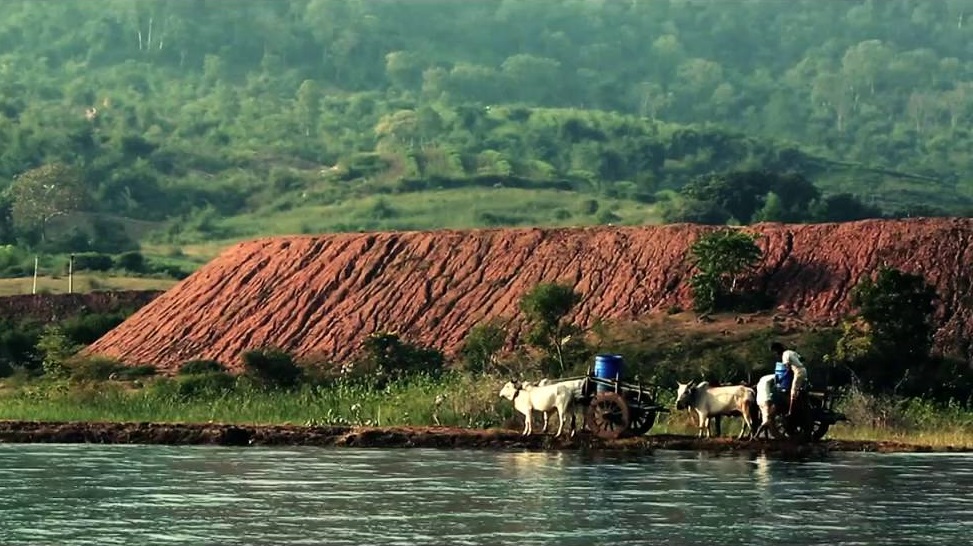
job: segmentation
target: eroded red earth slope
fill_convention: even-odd
[[[685,259],[688,247],[706,227],[690,225],[377,233],[273,238],[240,243],[150,303],[89,348],[87,352],[115,356],[131,364],[148,363],[171,368],[190,358],[212,358],[236,368],[241,352],[261,346],[276,346],[300,356],[314,354],[340,361],[354,353],[365,335],[377,330],[393,330],[408,339],[455,351],[473,325],[493,315],[519,319],[518,299],[540,281],[563,281],[584,295],[575,319],[586,325],[595,319],[632,319],[677,305],[687,308],[692,304],[687,281],[692,272]],[[774,295],[782,311],[794,310],[808,320],[832,320],[849,311],[850,291],[859,278],[885,264],[925,275],[942,297],[937,338],[941,345],[967,344],[973,332],[971,282],[973,221],[962,219],[915,219],[812,225],[763,224],[746,229],[759,233],[765,254],[756,283]]]

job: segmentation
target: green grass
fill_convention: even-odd
[[[149,258],[195,268],[213,259],[235,243],[260,237],[368,231],[458,229],[525,226],[554,227],[583,226],[611,223],[618,225],[662,224],[659,206],[626,199],[616,199],[569,191],[504,188],[458,188],[452,189],[346,198],[330,204],[294,205],[289,197],[284,200],[287,205],[268,206],[259,211],[215,220],[211,233],[187,231],[164,243],[161,231],[147,236],[141,243],[141,252]]]
[[[270,425],[422,426],[435,424],[434,413],[441,425],[474,428],[508,427],[519,428],[523,423],[521,415],[515,415],[511,403],[496,396],[503,379],[455,374],[438,379],[416,378],[375,389],[354,383],[338,383],[328,387],[306,385],[295,391],[268,391],[256,389],[239,380],[234,390],[222,394],[212,393],[192,394],[182,387],[186,377],[148,379],[141,383],[106,382],[75,384],[64,382],[36,381],[23,383],[10,379],[0,391],[0,420],[95,422],[216,423]],[[847,413],[853,422],[836,424],[826,437],[836,439],[896,442],[937,447],[973,447],[973,411],[957,405],[938,406],[924,401],[903,401],[881,421],[867,421],[858,413],[865,404],[875,404],[876,398],[859,394],[844,401],[838,409]],[[660,415],[650,434],[695,434],[695,422],[687,411]],[[741,424],[739,419],[726,419],[723,428],[723,436],[737,435]],[[437,409],[435,401],[440,394],[446,398]],[[668,404],[668,396],[659,403]]]
[[[447,394],[438,411],[440,422],[445,425],[476,427],[497,426],[512,410],[503,408],[493,386],[494,380],[461,376],[453,376],[437,380],[417,378],[378,390],[349,383],[326,387],[305,386],[296,391],[266,391],[242,385],[227,393],[205,393],[194,396],[179,388],[186,378],[160,378],[148,380],[139,388],[112,382],[104,382],[74,385],[63,382],[41,382],[9,386],[0,393],[0,420],[123,422],[271,424],[319,425],[340,424],[385,426],[434,424],[436,395]]]
[[[257,213],[226,218],[218,223],[219,229],[235,238],[271,235],[303,234],[354,231],[455,229],[520,225],[555,226],[592,225],[605,222],[607,211],[617,217],[612,223],[634,225],[660,222],[656,206],[629,200],[599,198],[574,192],[551,190],[534,190],[511,188],[462,188],[345,199],[334,204],[299,206],[285,210],[268,209]],[[592,199],[598,202],[598,210],[593,213],[585,207]]]

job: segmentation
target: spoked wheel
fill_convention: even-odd
[[[810,431],[810,437],[815,441],[821,440],[827,433],[831,425],[831,421],[822,421],[825,413],[822,400],[818,398],[812,398],[810,402],[812,419],[813,420]]]
[[[819,421],[814,421],[811,431],[811,436],[813,440],[818,441],[822,439],[827,433],[830,427],[830,424]]]
[[[657,417],[657,412],[650,410],[641,412],[636,411],[631,420],[630,429],[633,436],[640,436],[648,432],[653,427]]]
[[[600,437],[606,439],[616,439],[629,430],[631,423],[631,416],[629,407],[624,398],[614,392],[605,392],[596,395],[590,404],[585,416],[585,423],[588,430]]]
[[[781,412],[775,414],[772,419],[770,429],[772,435],[778,439],[788,439],[803,442],[807,442],[813,437],[815,425],[821,423],[816,423],[808,419],[803,419],[798,415],[788,417],[785,413]]]

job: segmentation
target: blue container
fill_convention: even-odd
[[[623,360],[621,355],[596,355],[595,360],[594,375],[598,378],[615,380],[616,376],[620,381],[623,365]],[[604,392],[612,390],[608,385],[597,384],[597,392]]]
[[[776,382],[778,389],[785,391],[789,390],[793,377],[790,367],[785,363],[781,362],[777,362],[775,368]]]

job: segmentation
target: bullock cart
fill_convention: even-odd
[[[600,377],[590,372],[584,378],[581,391],[581,402],[585,407],[585,427],[592,433],[604,439],[615,439],[621,437],[642,435],[649,431],[654,424],[658,413],[670,411],[666,408],[656,403],[658,391],[656,386],[643,385],[639,379],[634,383],[621,381],[619,377],[611,378]]]
[[[804,406],[798,409],[791,416],[787,415],[788,402],[786,393],[779,393],[774,396],[774,403],[776,408],[770,427],[771,434],[778,439],[787,439],[801,441],[814,441],[821,440],[827,433],[830,427],[838,422],[847,420],[845,415],[834,410],[835,394],[831,388],[820,391],[809,391],[804,398]]]

